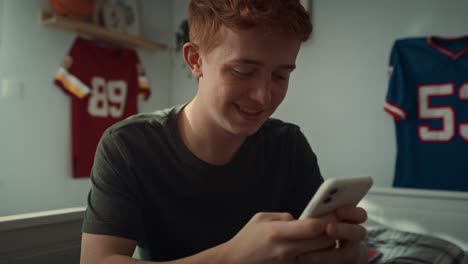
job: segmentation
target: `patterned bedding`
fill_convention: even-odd
[[[468,264],[468,255],[458,246],[448,241],[432,236],[414,233],[406,232],[379,226],[380,227],[368,227],[368,237],[366,241],[369,248],[374,249],[382,253],[382,256],[371,262],[372,264],[377,263],[384,263],[388,264],[392,263],[411,264],[433,263],[438,264]]]

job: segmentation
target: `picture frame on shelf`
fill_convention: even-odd
[[[126,25],[124,10],[120,7],[112,4],[111,0],[97,0],[96,3],[95,9],[93,17],[93,23],[114,32],[125,33],[127,32]]]
[[[140,0],[109,0],[113,6],[117,7],[120,10],[122,10],[124,18],[125,24],[126,34],[133,36],[142,36],[141,23],[141,5]]]

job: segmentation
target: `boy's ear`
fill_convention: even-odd
[[[184,44],[183,49],[183,53],[184,59],[187,65],[190,69],[194,77],[198,78],[202,77],[201,60],[200,54],[198,48],[194,43],[188,42]]]

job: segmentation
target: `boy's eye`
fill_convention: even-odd
[[[273,73],[273,76],[278,79],[283,80],[287,80],[289,76],[290,75],[283,74]]]
[[[253,73],[253,71],[249,71],[237,69],[232,69],[231,73],[232,72],[235,75],[241,77],[247,77],[252,75]]]

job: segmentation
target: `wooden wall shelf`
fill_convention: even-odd
[[[126,34],[111,31],[99,26],[89,23],[75,20],[68,18],[46,11],[42,11],[40,17],[41,24],[52,27],[83,34],[97,38],[106,41],[129,47],[140,48],[153,52],[165,50],[167,49],[167,45],[159,43],[140,37],[131,36]]]

